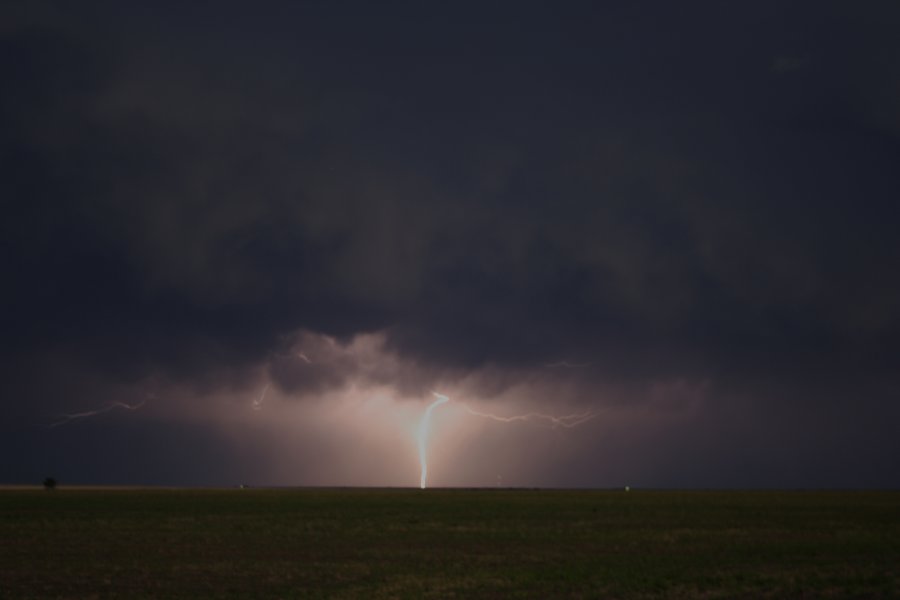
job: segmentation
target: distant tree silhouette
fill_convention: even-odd
[[[54,490],[57,485],[57,481],[52,477],[48,477],[43,481],[43,485],[46,490]]]

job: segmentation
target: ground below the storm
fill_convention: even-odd
[[[900,491],[713,491],[450,489],[203,489],[65,488],[52,489],[0,488],[0,598],[270,598],[488,598],[797,597],[900,597]]]

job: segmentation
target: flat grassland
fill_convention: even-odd
[[[227,597],[334,598],[407,598],[772,597],[900,597],[900,492],[768,492],[326,489],[59,489],[55,491],[0,489],[0,598],[223,598]]]

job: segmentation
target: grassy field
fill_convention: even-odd
[[[420,598],[687,597],[900,597],[900,492],[714,492],[463,490],[114,490],[61,488],[57,490],[0,490],[0,598],[213,598],[236,597]]]

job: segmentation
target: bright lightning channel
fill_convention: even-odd
[[[558,416],[544,413],[532,412],[509,416],[503,416],[477,411],[464,404],[460,404],[462,408],[471,415],[506,423],[521,421],[540,420],[546,421],[554,427],[572,428],[597,417],[600,413],[589,409],[582,412]],[[420,488],[425,490],[427,482],[427,444],[430,431],[430,423],[433,410],[438,406],[450,401],[449,397],[432,391],[432,395],[437,399],[427,407],[419,423],[417,431],[417,438],[421,471],[420,480]]]
[[[420,421],[417,432],[417,438],[421,471],[420,478],[420,488],[425,490],[427,481],[427,443],[430,430],[430,421],[433,410],[438,406],[449,401],[448,397],[436,392],[432,392],[436,399],[425,411]]]

